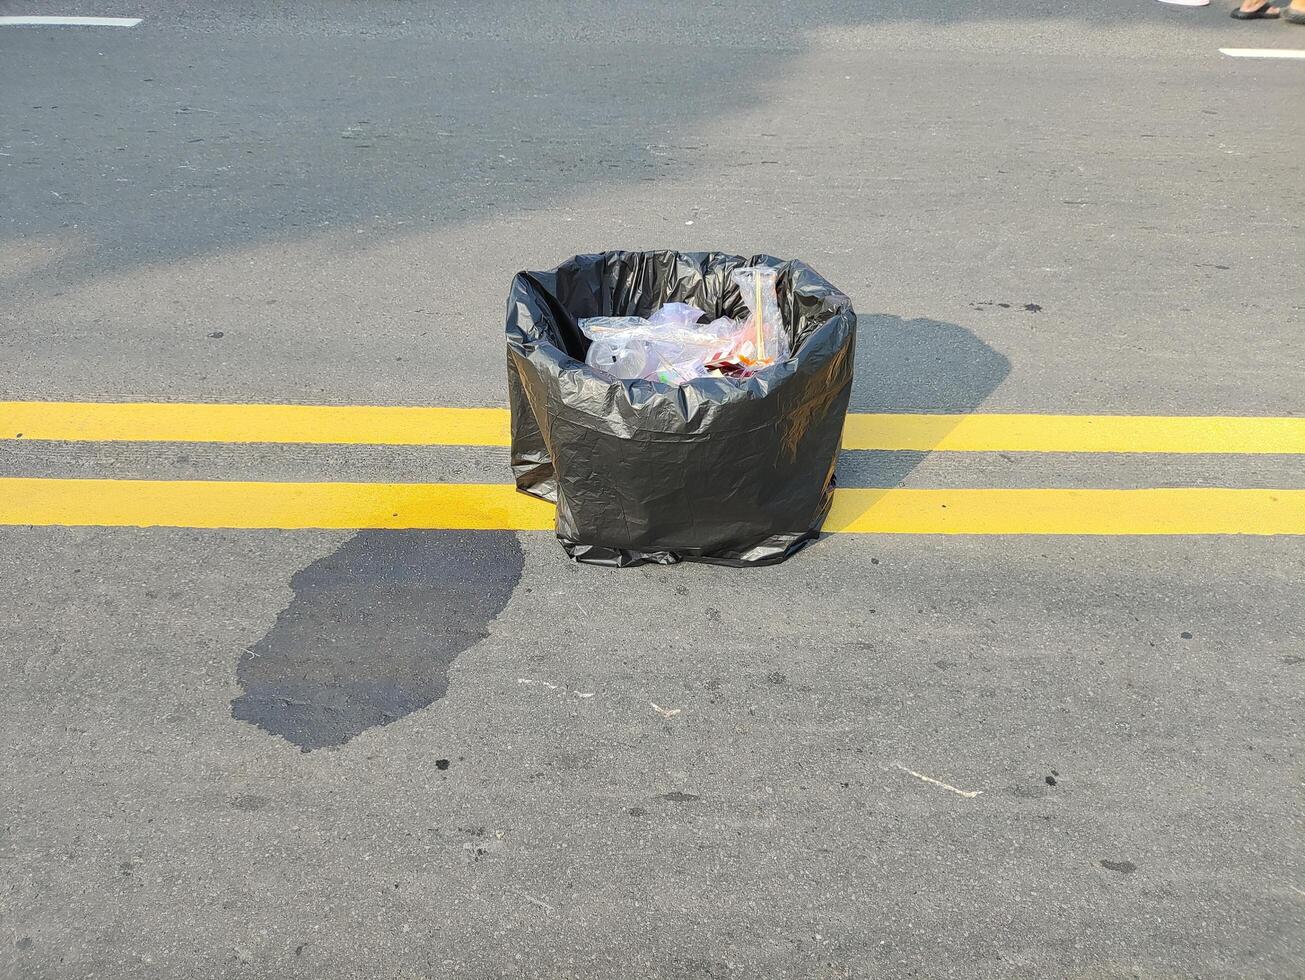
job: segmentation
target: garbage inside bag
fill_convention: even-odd
[[[740,348],[760,368],[789,357],[789,347],[778,302],[777,287],[778,274],[775,269],[764,266],[751,266],[732,271],[731,277],[739,289],[741,298],[748,310],[748,320],[740,325],[744,333]]]
[[[587,365],[618,378],[658,380],[672,384],[682,383],[706,374],[705,362],[719,355],[727,345],[727,340],[720,332],[706,327],[698,329],[698,320],[704,315],[703,311],[689,304],[669,303],[648,318],[634,316],[585,318],[579,322],[581,331],[593,342],[586,356]]]
[[[706,325],[699,322],[707,314],[689,303],[668,302],[647,319],[637,316],[605,316],[580,319],[579,328],[592,342],[585,363],[616,378],[656,380],[671,384],[683,384],[697,377],[714,376],[744,377],[789,356],[776,290],[777,272],[768,266],[757,266],[734,270],[731,275],[749,312],[745,319],[717,318]]]
[[[615,252],[577,256],[548,272],[520,272],[512,282],[506,324],[512,433],[511,460],[518,490],[556,503],[556,536],[574,560],[617,566],[697,560],[742,566],[783,561],[817,536],[832,499],[834,468],[852,384],[856,318],[848,298],[804,263],[761,255],[748,258],[720,253]]]

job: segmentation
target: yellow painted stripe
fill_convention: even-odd
[[[431,528],[541,530],[553,528],[553,506],[516,492],[512,485],[343,483],[310,483],[0,478],[0,525],[37,525],[277,529]]]
[[[276,529],[416,528],[546,530],[553,527],[553,507],[515,492],[511,485],[76,480],[0,478],[0,525],[36,525]],[[913,534],[1202,535],[1216,534],[1305,535],[1305,490],[1187,488],[1127,490],[1016,489],[894,490],[840,489],[825,529],[836,532]]]
[[[1305,490],[1222,489],[1216,488],[1111,489],[904,489],[896,490],[850,489],[837,491],[834,506],[825,526],[828,531],[858,533],[1001,535],[1006,534],[1098,535],[1298,535],[1305,534]]]
[[[0,402],[0,438],[70,441],[117,441],[498,446],[509,445],[509,415],[506,409],[379,406],[328,406],[265,404],[30,402]],[[847,417],[843,439],[844,449],[985,452],[1305,454],[1305,417],[1200,417],[1000,414],[852,414]]]
[[[854,451],[875,449],[968,452],[1305,454],[1305,417],[1218,417],[996,414],[942,415],[896,414],[851,414],[844,425],[843,447]]]
[[[27,439],[73,441],[119,441],[421,445],[509,446],[509,415],[506,409],[379,406],[337,406],[266,404],[30,402],[0,402],[0,439]]]

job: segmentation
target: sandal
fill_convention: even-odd
[[[1282,16],[1290,23],[1305,25],[1305,11],[1300,10],[1293,7],[1286,7],[1282,12]]]
[[[1230,16],[1235,19],[1243,20],[1279,18],[1281,12],[1279,8],[1273,7],[1269,0],[1265,0],[1259,6],[1249,11],[1244,10],[1239,6],[1232,10]]]

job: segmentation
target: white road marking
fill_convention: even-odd
[[[518,685],[541,685],[551,690],[558,690],[560,685],[552,684],[546,681],[527,678],[517,678]],[[563,688],[564,692],[573,694],[579,698],[584,699],[589,699],[595,696],[597,692],[584,692],[577,690],[568,690]]]
[[[539,899],[533,897],[527,893],[519,889],[512,890],[521,897],[532,904],[542,908],[551,913],[555,911],[551,905]]]
[[[1239,58],[1256,58],[1305,60],[1305,50],[1274,48],[1267,49],[1259,48],[1219,48],[1220,52],[1227,56]]]
[[[0,16],[0,26],[92,26],[115,27],[133,27],[141,23],[141,18],[57,16]]]
[[[971,791],[963,790],[949,784],[910,769],[898,762],[894,764],[896,768],[924,782],[935,785],[966,798],[975,798],[984,791]]]

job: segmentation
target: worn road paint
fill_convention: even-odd
[[[283,483],[0,478],[0,525],[164,527],[244,529],[406,529],[552,530],[553,506],[516,492],[512,484]],[[1305,489],[1164,488],[1160,489],[839,489],[824,528],[828,532],[913,534],[1168,535],[1305,535]]]
[[[899,762],[894,764],[896,768],[922,781],[942,788],[960,796],[971,799],[981,795],[983,791],[969,791],[960,789],[952,785],[908,768]]]
[[[240,658],[236,676],[244,693],[232,702],[232,716],[282,737],[305,751],[342,744],[365,730],[393,722],[440,699],[447,691],[449,670],[454,658],[488,635],[488,627],[508,603],[523,570],[523,552],[514,534],[506,532],[364,531],[292,577],[293,598],[269,632]]]
[[[506,409],[379,406],[333,406],[249,404],[34,402],[0,402],[0,439],[87,441],[509,446],[509,413]],[[904,450],[970,452],[1305,454],[1305,417],[1160,416],[854,413],[847,416],[842,445],[849,450]]]
[[[1272,48],[1267,49],[1259,48],[1220,48],[1219,51],[1226,56],[1240,58],[1288,59],[1293,60],[1305,60],[1305,50]]]
[[[108,27],[133,27],[141,23],[141,18],[99,17],[64,16],[0,16],[0,26],[85,26]]]

